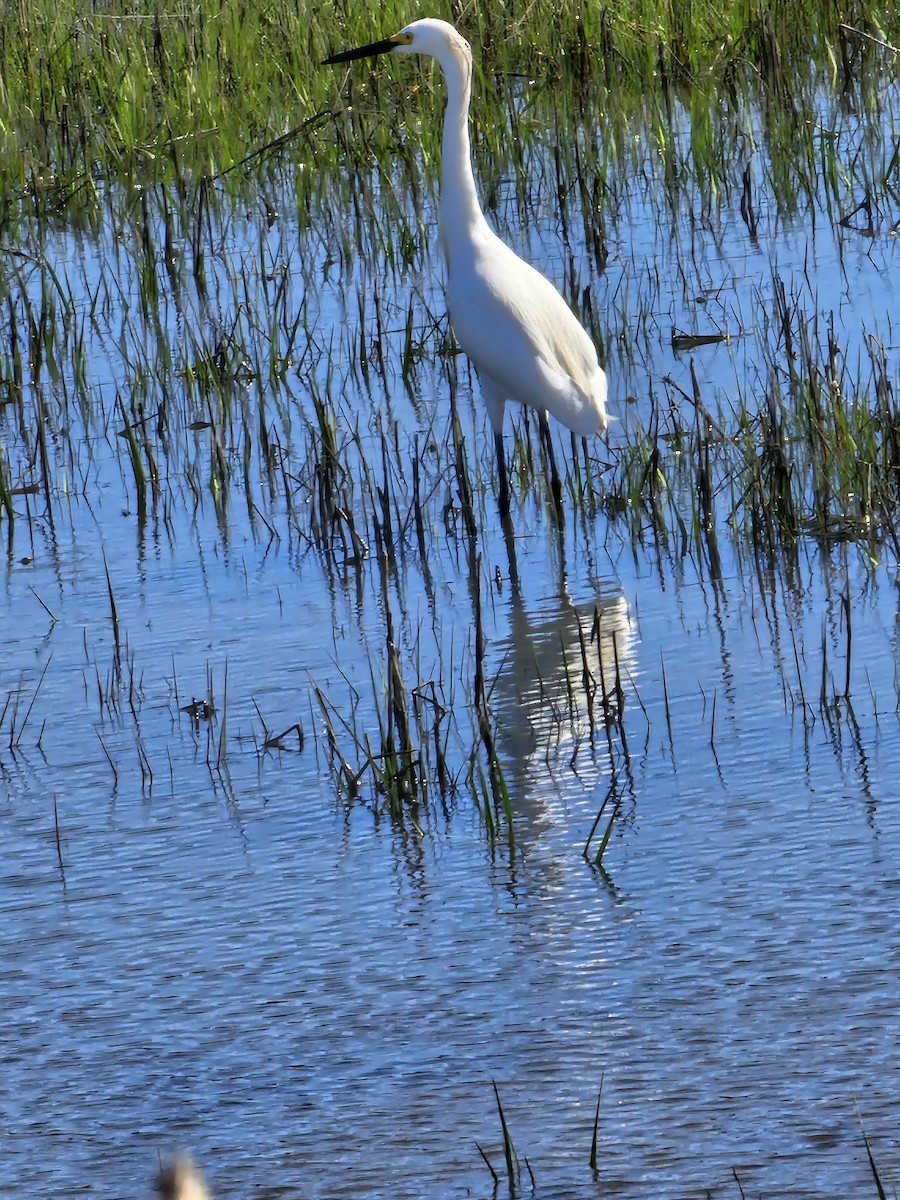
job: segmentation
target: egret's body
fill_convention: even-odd
[[[450,319],[457,341],[475,365],[495,435],[501,479],[501,508],[508,509],[508,493],[502,441],[502,426],[506,400],[513,399],[553,417],[582,437],[607,430],[607,379],[599,364],[594,344],[556,288],[539,272],[513,252],[490,228],[479,205],[472,168],[468,126],[472,73],[471,47],[452,25],[440,20],[427,18],[413,22],[392,38],[326,59],[329,63],[388,52],[425,55],[434,58],[443,70],[448,96],[443,128],[440,233],[447,264],[447,296]]]

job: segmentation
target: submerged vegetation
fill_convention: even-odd
[[[506,1170],[506,1187],[510,1200],[514,1200],[527,1192],[532,1195],[538,1193],[539,1185],[532,1163],[527,1156],[520,1157],[516,1150],[513,1138],[496,1081],[491,1081],[499,1119],[502,1149]],[[594,1114],[589,1152],[583,1159],[589,1167],[594,1183],[602,1182],[604,1165],[598,1155],[601,1126],[601,1106],[604,1080],[601,1075]],[[887,1200],[888,1193],[871,1142],[860,1117],[860,1133],[871,1174],[874,1193],[880,1200]],[[482,1161],[489,1171],[496,1194],[503,1176],[494,1166],[489,1156],[481,1145],[476,1142],[476,1147]],[[731,1166],[731,1173],[739,1196],[743,1199],[746,1193],[737,1167]],[[523,1162],[527,1175],[527,1183],[522,1168]],[[539,1163],[536,1172],[540,1173]]]
[[[8,147],[0,180],[3,340],[0,350],[0,527],[9,559],[37,556],[104,493],[119,496],[142,541],[195,538],[201,514],[211,510],[223,547],[244,536],[278,546],[374,598],[382,630],[365,635],[364,673],[341,667],[348,692],[337,698],[313,680],[314,707],[342,795],[370,795],[419,828],[416,805],[473,793],[492,839],[515,823],[494,698],[505,665],[489,659],[483,607],[494,586],[520,594],[515,532],[494,541],[494,481],[470,369],[457,354],[444,312],[434,231],[440,104],[437,79],[426,69],[412,86],[387,70],[321,71],[326,52],[402,25],[408,14],[392,3],[379,12],[378,29],[357,12],[239,4],[77,5],[21,2],[9,11],[0,42],[0,122]],[[477,46],[479,70],[473,141],[486,204],[499,229],[554,273],[607,359],[619,423],[609,447],[555,437],[565,452],[564,528],[547,499],[545,452],[525,415],[517,417],[509,452],[522,518],[539,522],[566,555],[628,552],[674,563],[688,556],[714,588],[722,581],[722,538],[738,561],[777,563],[790,579],[802,539],[858,546],[865,563],[900,562],[900,425],[891,313],[853,325],[851,253],[886,271],[900,222],[897,20],[874,5],[696,5],[583,6],[543,4],[449,10]],[[584,851],[600,863],[631,767],[624,709],[641,707],[615,639],[604,646],[602,597],[561,634],[562,655],[539,685],[557,734],[574,738],[570,761],[604,752],[612,782]],[[112,667],[91,663],[102,713],[140,715],[141,677],[115,611],[116,581],[106,574],[115,640]],[[772,247],[800,225],[821,243],[844,296],[824,305],[810,250],[787,269]],[[436,592],[457,571],[469,595],[468,633],[445,628]],[[209,761],[228,762],[227,707],[208,684]],[[24,691],[9,694],[2,724],[18,747],[31,709]],[[431,631],[412,620],[406,595],[411,573],[428,599]],[[262,746],[283,745],[254,698]],[[799,679],[784,688],[805,715],[811,688]],[[143,781],[154,778],[139,729],[135,733]]]
[[[689,772],[701,778],[698,807],[714,808],[735,778],[750,795],[781,785],[766,762],[769,739],[802,763],[810,811],[824,805],[815,764],[876,818],[878,765],[894,782],[900,687],[895,598],[900,569],[900,369],[895,281],[900,246],[900,9],[861,1],[577,4],[569,0],[435,6],[467,34],[477,55],[472,150],[486,212],[500,233],[558,284],[596,342],[610,380],[614,425],[607,442],[552,434],[563,490],[561,512],[551,492],[547,451],[533,418],[510,405],[505,434],[514,513],[497,520],[495,451],[474,374],[447,325],[436,231],[442,90],[431,68],[320,68],[327,53],[392,33],[423,11],[389,1],[375,14],[351,3],[15,0],[0,26],[0,569],[6,659],[0,675],[0,790],[46,811],[51,865],[65,890],[77,835],[108,797],[109,823],[191,821],[205,802],[239,839],[276,794],[284,804],[266,835],[294,849],[323,810],[340,832],[385,828],[412,878],[452,826],[467,829],[520,916],[519,873],[554,820],[564,829],[545,886],[565,893],[563,861],[618,906],[617,872],[652,791],[675,832],[658,844],[676,868],[693,831],[677,790]],[[769,930],[752,947],[755,896],[739,895],[749,970],[770,953]],[[511,1193],[525,1184],[496,1089]],[[615,954],[592,925],[586,979]],[[805,826],[784,856],[834,845]],[[632,1037],[627,1022],[598,1035],[592,1056]],[[837,1134],[808,1126],[802,1146],[823,1153]],[[730,791],[727,836],[752,821]],[[765,1130],[772,1101],[757,1077],[756,1127]],[[779,1010],[797,1007],[782,974],[773,994]],[[649,1073],[632,1096],[669,1095]],[[868,1139],[865,1185],[882,1180]],[[718,1077],[723,1092],[742,1085],[730,1069]],[[590,1166],[598,1160],[599,1096]],[[537,953],[523,936],[515,962]],[[654,979],[637,984],[638,1013]]]

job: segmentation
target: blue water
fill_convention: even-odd
[[[49,236],[13,298],[22,306],[52,274],[60,283],[57,375],[47,368],[26,388],[25,413],[46,403],[51,495],[17,493],[15,540],[0,573],[4,654],[0,677],[0,961],[0,1108],[9,1194],[146,1194],[159,1152],[179,1145],[198,1156],[219,1196],[489,1196],[492,1182],[475,1143],[505,1172],[493,1083],[540,1195],[735,1196],[735,1170],[748,1196],[875,1195],[859,1117],[885,1170],[897,1165],[899,812],[897,562],[852,543],[799,542],[796,561],[758,562],[727,530],[728,501],[719,498],[720,580],[693,543],[633,538],[628,523],[571,503],[560,538],[539,479],[514,512],[514,561],[495,519],[490,438],[472,375],[437,353],[443,312],[432,247],[405,273],[366,260],[322,272],[328,241],[297,239],[288,201],[273,228],[220,200],[221,237],[208,299],[183,280],[144,313],[137,260],[114,254],[116,201],[111,195],[95,234]],[[639,172],[624,178],[607,271],[596,277],[575,248],[603,320],[616,428],[591,451],[598,495],[657,393],[688,430],[691,359],[707,406],[725,420],[741,400],[757,403],[779,371],[772,288],[782,279],[803,320],[836,326],[846,380],[866,394],[865,333],[883,337],[896,379],[890,215],[864,240],[823,208],[787,215],[767,191],[764,147],[758,149],[758,237],[739,223],[737,194],[691,229],[691,189],[673,215]],[[395,822],[366,775],[352,803],[333,774],[316,687],[328,701],[340,749],[355,768],[384,708],[386,596],[408,685],[435,685],[455,787]],[[362,563],[312,537],[314,396],[333,394],[352,516],[371,552]],[[484,764],[472,708],[475,588],[485,624],[487,693],[515,821],[491,844],[468,764]],[[142,526],[116,391],[154,416],[167,395],[167,425],[152,435],[161,493]],[[447,398],[452,370],[480,527],[472,569],[455,485]],[[580,648],[599,612],[601,636],[593,677],[610,690],[617,658],[625,711],[610,728],[586,707]],[[43,487],[32,433],[10,405],[0,413],[0,437],[12,485]],[[374,532],[386,432],[397,560],[383,585]],[[549,193],[533,228],[504,231],[551,273],[561,258]],[[229,382],[202,390],[199,367],[223,330],[235,330]],[[399,372],[411,296],[425,353],[408,392]],[[615,818],[601,867],[582,854],[603,801]],[[423,465],[426,558],[417,551],[409,462]],[[676,354],[670,335],[713,327],[730,340]],[[384,377],[374,365],[374,279],[386,329]],[[587,1163],[602,1078],[598,1186]],[[266,749],[265,737],[300,724],[305,740]],[[326,232],[347,198],[339,194],[321,208]],[[209,697],[215,711],[195,722],[184,708]],[[286,358],[280,384],[268,372],[272,346]],[[357,362],[360,338],[369,346],[369,386]],[[284,272],[280,301],[261,262]],[[290,349],[287,330],[300,309],[306,315]],[[76,385],[79,344],[87,386]]]

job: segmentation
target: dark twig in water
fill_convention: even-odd
[[[589,1164],[593,1172],[598,1172],[598,1154],[599,1126],[603,1085],[606,1074],[602,1072],[597,1098],[593,1128]]]
[[[278,137],[252,151],[240,160],[225,168],[210,177],[213,182],[217,181],[245,167],[266,155],[276,152],[303,133],[329,120],[337,118],[343,110],[328,109],[320,111]]]
[[[63,876],[65,872],[61,846],[61,840],[57,797],[54,795],[53,802],[55,829],[55,840],[60,871]]]

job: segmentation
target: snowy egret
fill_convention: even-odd
[[[550,455],[555,495],[559,504],[560,490],[545,414],[549,413],[578,436],[605,432],[608,425],[606,376],[600,367],[594,343],[552,283],[510,249],[489,227],[478,201],[471,160],[468,123],[472,76],[471,46],[451,24],[435,18],[418,19],[388,39],[330,56],[326,65],[385,53],[418,54],[434,58],[442,69],[448,94],[442,138],[442,177],[438,226],[448,269],[447,296],[450,319],[457,340],[476,368],[494,432],[500,482],[500,511],[508,515],[509,498],[502,430],[506,400],[511,398],[537,410]]]

